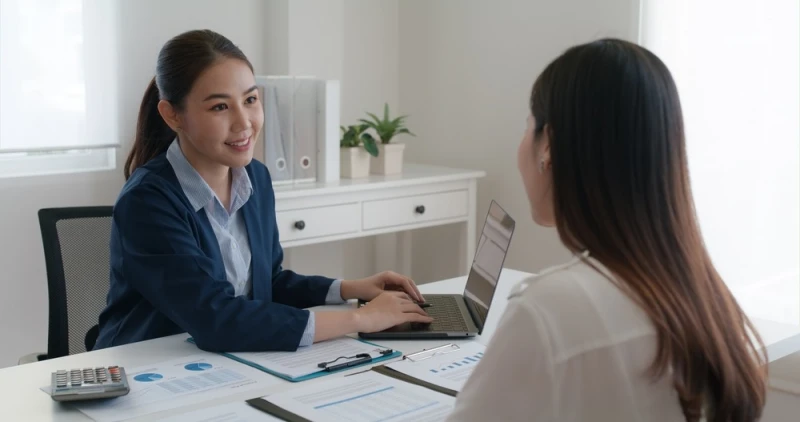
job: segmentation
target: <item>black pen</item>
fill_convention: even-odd
[[[430,303],[418,303],[418,306],[421,308],[425,308],[432,307],[432,304]]]
[[[365,363],[370,362],[374,359],[369,356],[351,361],[335,365],[326,366],[324,370],[329,372],[350,367],[359,365]]]

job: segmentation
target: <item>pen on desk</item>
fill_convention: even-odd
[[[371,362],[374,359],[368,355],[367,357],[363,357],[356,360],[351,361],[335,365],[330,365],[325,367],[325,371],[329,372],[341,369],[359,365],[363,363]]]
[[[421,308],[425,308],[432,307],[432,304],[430,303],[417,303],[417,305]]]

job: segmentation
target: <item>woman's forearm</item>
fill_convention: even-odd
[[[359,320],[359,316],[355,310],[347,311],[327,311],[315,312],[315,324],[314,343],[343,336],[352,333],[360,331]]]

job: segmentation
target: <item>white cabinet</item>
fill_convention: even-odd
[[[311,239],[334,235],[340,235],[359,232],[361,222],[361,210],[358,203],[345,204],[276,212],[277,224],[280,237],[283,242],[304,239]]]
[[[469,202],[468,189],[424,195],[407,196],[398,198],[367,201],[363,202],[363,229],[367,230],[412,224],[417,223],[463,217],[468,217],[468,206]]]
[[[468,170],[406,163],[402,174],[392,175],[373,175],[360,179],[343,179],[332,182],[317,182],[275,186],[277,224],[282,247],[286,248],[396,232],[406,232],[415,229],[447,224],[461,224],[463,229],[459,245],[463,251],[463,264],[466,269],[471,262],[474,254],[476,237],[476,180],[486,175],[483,171]]]

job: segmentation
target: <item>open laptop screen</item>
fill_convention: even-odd
[[[491,303],[510,243],[515,226],[515,222],[496,202],[492,200],[481,235],[478,242],[474,259],[467,281],[464,295],[468,307],[477,326],[482,330],[487,316],[489,307]]]

